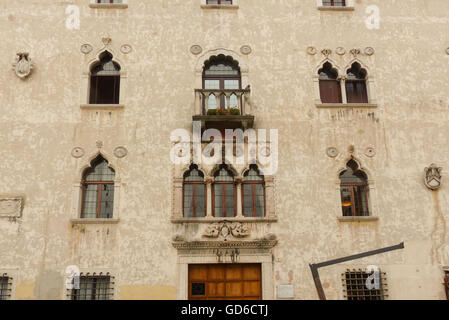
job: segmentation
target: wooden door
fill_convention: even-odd
[[[189,265],[189,300],[262,300],[261,264],[204,264],[202,265]]]

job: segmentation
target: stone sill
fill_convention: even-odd
[[[258,222],[264,223],[269,222],[276,222],[278,221],[277,217],[253,218],[255,217],[239,218],[222,218],[224,217],[217,218],[214,217],[210,218],[172,218],[170,222],[178,224],[187,223],[210,223],[226,221],[231,222],[251,223]]]
[[[379,217],[373,216],[345,216],[341,217],[337,217],[340,222],[361,222],[374,221],[378,221],[379,219]]]
[[[233,5],[215,4],[207,4],[205,5],[201,5],[201,8],[204,9],[237,9],[240,7],[237,5]]]
[[[83,219],[80,218],[76,219],[72,219],[70,220],[73,226],[74,225],[93,224],[116,224],[121,220],[119,219]]]
[[[319,5],[318,10],[323,11],[353,11],[355,10],[353,6],[320,6]]]
[[[88,5],[90,8],[107,9],[124,9],[128,8],[128,4],[126,3],[92,3]]]
[[[365,108],[369,109],[376,108],[379,106],[377,104],[369,103],[345,103],[347,104],[341,103],[317,103],[316,106],[318,108],[326,109],[326,108],[330,109],[341,108],[347,109],[354,108]]]
[[[80,107],[81,109],[92,110],[119,110],[124,109],[125,106],[122,104],[81,104]]]

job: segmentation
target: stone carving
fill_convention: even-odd
[[[191,45],[190,52],[195,55],[196,55],[200,54],[203,50],[201,46],[199,45],[193,45],[192,47]]]
[[[245,45],[240,48],[240,52],[245,55],[247,55],[251,53],[252,52],[252,48],[248,45]]]
[[[375,148],[369,147],[367,149],[366,147],[365,154],[368,157],[374,157],[376,154],[375,150],[373,149]]]
[[[1,198],[0,196],[0,218],[3,217],[20,217],[21,215],[23,199],[20,197],[9,197]]]
[[[307,53],[310,55],[314,55],[317,54],[317,49],[315,47],[311,46],[310,45],[307,49]]]
[[[89,54],[93,49],[93,47],[89,44],[84,44],[80,47],[82,48],[80,49],[82,53],[87,54]]]
[[[361,52],[360,49],[351,49],[350,52],[356,59],[357,57]]]
[[[132,52],[132,47],[130,45],[126,44],[125,44],[121,46],[121,52],[124,54],[128,54]]]
[[[107,46],[111,44],[112,40],[110,37],[105,37],[101,39],[103,40],[102,41],[105,46]]]
[[[14,70],[16,74],[19,78],[23,79],[29,76],[34,66],[31,61],[31,58],[29,57],[29,53],[25,52],[19,52],[21,53],[17,53],[16,61],[13,65]]]
[[[323,49],[321,52],[324,56],[328,57],[332,52],[332,50],[330,49]]]
[[[128,153],[127,149],[125,147],[121,146],[119,147],[117,147],[114,151],[114,155],[118,158],[124,158]]]
[[[229,235],[231,235],[236,238],[243,238],[249,236],[249,232],[246,226],[241,223],[237,222],[232,223],[227,221],[216,223],[209,225],[203,235],[204,237],[211,238],[217,238],[221,236],[226,239]]]
[[[329,147],[326,151],[326,153],[329,157],[334,158],[338,156],[339,152],[338,152],[337,148],[333,147]]]
[[[441,167],[437,167],[433,162],[430,166],[425,168],[425,184],[429,189],[433,190],[437,190],[441,185],[441,173],[442,169]]]
[[[72,149],[71,155],[75,158],[80,158],[84,156],[84,150],[80,147],[76,147]]]
[[[346,53],[346,49],[342,47],[338,47],[336,50],[336,53],[339,55],[344,55]]]
[[[374,48],[370,47],[366,47],[364,51],[366,55],[370,56],[374,54],[375,51]]]

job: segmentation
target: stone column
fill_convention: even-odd
[[[207,197],[207,203],[206,214],[206,218],[213,218],[212,211],[212,189],[213,177],[207,177],[205,178]]]
[[[347,104],[346,86],[346,77],[344,76],[343,75],[340,79],[341,92],[342,96],[342,102],[343,104]]]
[[[236,189],[237,195],[237,212],[236,217],[239,218],[243,218],[242,201],[242,194],[241,189],[242,191],[242,185],[243,177],[239,176],[238,176],[236,177],[235,178]]]

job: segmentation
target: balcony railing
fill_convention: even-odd
[[[195,121],[201,121],[202,129],[211,128],[223,129],[227,128],[231,129],[240,128],[244,129],[253,127],[254,117],[251,113],[250,90],[249,85],[247,88],[236,90],[199,89],[195,89],[195,114],[192,119]]]
[[[251,113],[250,106],[250,86],[244,89],[235,90],[203,89],[195,89],[195,115],[208,115],[208,110],[226,110],[232,108],[239,110],[239,115],[248,115]]]

